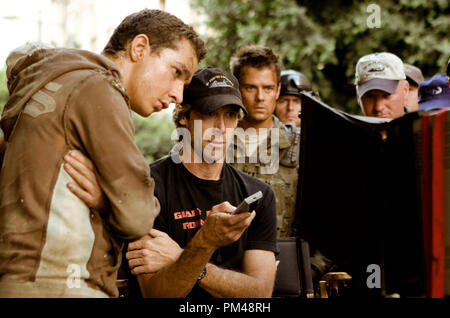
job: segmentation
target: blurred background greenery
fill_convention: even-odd
[[[372,1],[338,0],[319,1],[315,0],[281,0],[277,1],[265,0],[192,0],[192,5],[198,13],[199,19],[196,26],[207,45],[208,55],[199,67],[212,66],[229,70],[229,61],[232,54],[240,47],[251,44],[269,46],[281,57],[284,69],[295,69],[304,73],[312,81],[314,90],[318,91],[322,99],[329,105],[353,114],[361,114],[355,98],[354,77],[354,70],[357,60],[363,55],[375,52],[388,51],[398,55],[404,62],[418,66],[426,77],[430,77],[436,73],[444,73],[450,54],[450,41],[448,35],[450,28],[450,8],[448,0],[401,0],[397,1],[385,0]],[[150,163],[168,153],[173,144],[170,137],[174,127],[169,114],[158,114],[146,119],[133,115],[136,131],[136,143]],[[380,28],[371,28],[368,22],[374,12],[369,10],[370,4],[377,4],[380,10]],[[6,87],[5,70],[0,72],[0,111],[6,101],[8,94]]]
[[[135,139],[136,143],[148,162],[150,163],[168,154],[174,143],[171,139],[171,135],[175,128],[170,114],[166,112],[159,114],[154,114],[148,118],[144,118],[132,112],[132,117],[135,127]]]
[[[6,81],[6,71],[7,70],[4,69],[0,70],[0,111],[2,111],[7,99],[9,95],[7,88]]]
[[[249,44],[256,44],[270,47],[281,57],[285,69],[294,69],[302,72],[312,81],[314,90],[319,91],[321,98],[331,106],[355,114],[361,114],[355,98],[354,77],[355,65],[361,56],[374,52],[389,51],[399,56],[404,62],[418,66],[427,78],[438,72],[444,73],[450,54],[450,8],[448,0],[379,0],[375,1],[337,0],[318,1],[314,0],[289,0],[271,1],[249,0],[236,1],[224,0],[194,0],[193,4],[199,14],[208,17],[200,23],[206,23],[208,32],[205,37],[209,51],[203,66],[214,66],[229,69],[230,56],[239,48]],[[367,21],[371,22],[370,4],[377,4],[380,10],[380,28],[369,28]]]

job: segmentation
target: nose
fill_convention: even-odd
[[[169,94],[169,98],[173,101],[172,102],[180,104],[182,102],[183,96],[184,85],[183,81],[179,81],[177,80],[173,85],[172,89]]]
[[[226,131],[225,119],[223,115],[218,115],[220,116],[216,116],[215,124],[215,128],[219,130],[222,134],[223,133]]]
[[[259,101],[265,100],[264,99],[264,93],[263,88],[258,88],[257,91],[256,99]]]
[[[376,113],[378,113],[382,112],[385,107],[385,98],[381,97],[377,97],[375,101],[374,109]]]
[[[294,103],[288,100],[287,103],[287,110],[290,112],[295,110]]]

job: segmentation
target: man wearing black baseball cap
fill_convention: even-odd
[[[225,162],[223,155],[241,116],[247,112],[242,102],[237,79],[231,74],[216,68],[208,68],[196,71],[191,82],[184,90],[183,101],[174,111],[174,120],[182,139],[171,154],[151,164],[151,173],[155,181],[155,195],[160,202],[161,212],[148,236],[129,244],[127,256],[130,273],[136,275],[141,289],[135,288],[130,294],[141,293],[145,297],[186,297],[205,300],[205,297],[271,297],[275,277],[276,225],[275,197],[271,188],[266,184],[234,168]],[[235,215],[231,214],[240,201],[258,191],[263,193],[262,199],[251,205],[248,212]]]
[[[173,255],[180,255],[173,263],[160,270],[157,274],[148,279],[140,275],[140,285],[144,296],[155,297],[193,297],[201,299],[208,295],[219,297],[270,297],[275,277],[276,223],[275,199],[274,194],[270,187],[262,182],[241,172],[224,162],[224,155],[242,112],[247,113],[240,95],[238,81],[233,75],[216,68],[209,68],[196,71],[191,83],[185,88],[182,105],[177,106],[173,117],[177,127],[182,128],[183,143],[181,147],[175,147],[176,152],[151,164],[152,176],[156,182],[155,194],[161,202],[161,212],[154,227],[168,234],[179,246]],[[245,197],[262,190],[263,198],[251,207],[251,211],[236,215],[229,214]],[[129,255],[139,255],[128,260],[131,266],[145,262],[139,253],[145,241],[140,241],[129,245]],[[140,273],[140,265],[132,267],[134,275]],[[201,143],[195,143],[200,131],[203,137]]]

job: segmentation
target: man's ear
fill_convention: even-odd
[[[362,102],[362,101],[359,94],[358,88],[357,86],[355,87],[356,91],[356,95],[357,101],[360,107],[363,114],[366,115],[364,109]]]
[[[129,46],[129,56],[132,62],[136,62],[143,59],[146,55],[150,54],[150,42],[146,34],[137,34],[131,42]]]
[[[188,118],[187,120],[186,116],[183,116],[179,121],[179,123],[185,127],[187,127],[188,122]]]
[[[404,88],[404,97],[406,101],[408,99],[409,89],[409,83],[406,79],[404,85],[404,86],[403,90]]]

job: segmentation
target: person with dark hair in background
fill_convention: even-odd
[[[154,195],[154,183],[148,166],[134,141],[134,130],[129,108],[144,117],[182,100],[183,87],[190,82],[198,63],[206,53],[203,42],[192,28],[174,16],[162,11],[148,9],[127,16],[114,32],[101,55],[74,49],[52,48],[41,44],[29,43],[11,52],[7,60],[7,77],[10,96],[5,106],[0,123],[7,145],[0,178],[0,297],[118,297],[116,279],[121,260],[121,248],[124,241],[137,239],[148,233],[161,207]],[[107,206],[96,209],[82,202],[65,185],[73,180],[65,170],[76,164],[80,152],[91,159],[100,184],[107,199],[100,200]],[[81,196],[89,192],[89,184],[82,184]],[[68,165],[64,167],[63,158],[68,159]]]
[[[246,173],[270,185],[275,194],[276,200],[277,222],[277,234],[279,238],[297,236],[296,230],[293,226],[296,208],[299,161],[299,134],[293,129],[288,129],[274,114],[281,87],[281,62],[279,58],[270,48],[258,46],[246,46],[235,52],[230,61],[230,67],[232,72],[239,81],[239,88],[242,95],[243,103],[248,113],[238,125],[246,131],[243,135],[236,134],[238,141],[235,146],[235,154],[233,166]],[[327,270],[332,263],[317,250],[311,250],[312,255],[311,261],[316,277],[320,278]],[[269,156],[269,161],[265,157]]]
[[[235,52],[230,61],[230,67],[233,74],[239,81],[239,87],[244,105],[248,113],[238,125],[246,132],[244,136],[237,135],[238,139],[233,166],[246,173],[257,178],[271,186],[277,199],[277,229],[279,237],[291,236],[296,200],[296,194],[298,175],[298,158],[293,141],[294,137],[285,126],[274,114],[276,103],[280,93],[281,86],[280,82],[281,62],[279,58],[270,48],[257,46],[247,46]],[[269,160],[264,160],[260,154],[264,152],[270,156]]]

